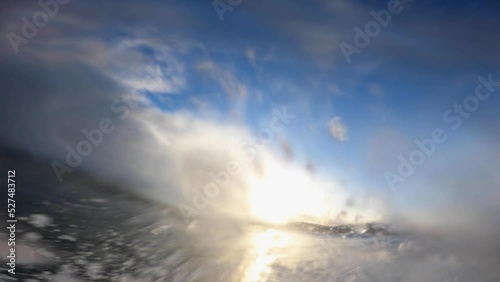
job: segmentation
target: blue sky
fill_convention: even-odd
[[[169,119],[176,126],[176,118],[189,116],[185,122],[209,121],[211,125],[241,129],[248,135],[257,135],[273,116],[273,109],[286,108],[297,117],[268,147],[276,159],[283,159],[286,166],[298,167],[320,177],[333,178],[342,183],[347,194],[375,195],[398,206],[425,205],[438,195],[439,180],[429,184],[433,172],[437,168],[452,172],[463,168],[455,161],[475,151],[474,157],[484,156],[490,170],[499,164],[487,155],[498,155],[499,125],[499,100],[495,91],[455,132],[443,118],[444,112],[474,93],[479,77],[492,75],[494,81],[499,81],[498,4],[491,1],[402,1],[402,13],[392,14],[390,23],[348,62],[339,47],[342,41],[354,45],[355,27],[363,27],[374,18],[369,12],[387,9],[388,1],[243,1],[220,19],[211,1],[129,1],[100,3],[95,1],[73,2],[60,6],[60,11],[27,43],[20,44],[17,55],[9,38],[3,37],[1,55],[6,69],[18,69],[12,75],[24,80],[29,76],[46,78],[52,86],[43,94],[46,108],[26,106],[29,112],[21,117],[58,112],[58,102],[74,101],[73,109],[82,115],[68,122],[73,129],[90,125],[80,120],[98,119],[109,114],[108,104],[102,102],[122,94],[139,102],[141,110],[134,113],[134,122],[148,120],[147,125],[126,127],[99,149],[105,151],[105,146],[120,147],[113,153],[93,154],[87,162],[87,167],[104,166],[103,157],[112,163],[111,175],[118,177],[134,170],[130,165],[115,165],[124,156],[138,156],[145,164],[158,164],[154,152],[149,160],[143,156],[144,145],[162,137],[175,139],[176,129],[168,133],[144,132],[146,128],[165,128],[146,118],[146,113],[155,112],[155,118]],[[449,137],[395,193],[389,188],[384,172],[397,170],[399,155],[406,156],[416,148],[412,140],[430,138],[433,128],[444,128]],[[42,119],[34,133],[28,119],[20,129],[5,125],[3,130],[12,134],[4,139],[18,146],[39,150],[55,159],[64,159],[64,146],[54,143],[49,134],[66,114],[54,114],[53,118]],[[30,17],[41,8],[33,3],[8,3],[2,22],[2,34],[22,34],[22,16]],[[13,86],[4,101],[23,106],[17,97],[22,90]],[[153,173],[145,172],[136,177],[142,181]],[[80,139],[65,139],[70,144],[76,145]],[[38,145],[26,144],[29,135]],[[215,142],[219,149],[225,141]],[[163,157],[173,162],[169,153]],[[151,150],[163,150],[152,145]]]

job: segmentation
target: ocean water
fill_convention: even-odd
[[[404,239],[402,235],[362,234],[363,228],[348,234],[316,234],[313,230],[299,231],[259,225],[242,223],[225,218],[197,220],[187,225],[170,209],[113,195],[113,199],[99,198],[84,198],[74,203],[67,199],[52,202],[46,201],[34,209],[35,213],[20,217],[20,228],[18,235],[23,246],[17,270],[17,278],[32,279],[39,281],[261,281],[401,281],[404,275],[400,259],[408,259],[414,239]],[[9,277],[1,277],[7,281]]]
[[[452,255],[424,249],[427,243],[419,237],[406,234],[386,234],[382,232],[368,233],[363,225],[356,226],[349,232],[340,234],[317,232],[313,226],[302,230],[244,223],[228,217],[206,218],[194,221],[187,225],[174,209],[142,201],[118,194],[98,195],[92,192],[84,193],[81,186],[72,190],[68,187],[67,194],[45,199],[41,203],[25,204],[30,212],[19,216],[17,280],[3,274],[2,281],[20,281],[24,279],[37,279],[24,281],[238,281],[246,282],[265,281],[443,281],[455,279],[454,273],[459,269],[459,261]],[[421,267],[429,273],[414,272]],[[416,276],[420,280],[411,280]]]
[[[43,166],[34,163],[19,170],[17,177],[17,253],[16,276],[8,275],[5,260],[0,266],[0,281],[173,281],[177,282],[196,281],[233,281],[244,282],[265,281],[306,282],[342,281],[421,282],[500,281],[498,242],[482,235],[481,230],[472,230],[467,234],[441,232],[440,228],[425,231],[403,224],[375,225],[370,228],[365,224],[336,228],[300,224],[286,227],[248,222],[230,216],[207,215],[187,224],[175,207],[162,205],[142,200],[101,182],[93,182],[83,175],[77,175],[70,181],[58,184],[46,180]],[[7,235],[3,226],[0,233],[0,253],[3,260],[7,253],[6,245]]]

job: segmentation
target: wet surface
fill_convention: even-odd
[[[70,180],[60,184],[49,179],[50,167],[38,161],[25,162],[16,155],[17,161],[11,160],[10,165],[17,170],[17,244],[18,260],[15,277],[5,275],[7,269],[2,263],[2,281],[247,281],[411,281],[416,276],[422,281],[452,281],[462,265],[457,256],[440,248],[439,241],[434,241],[396,232],[385,224],[328,226],[299,222],[281,226],[257,225],[222,217],[201,219],[187,224],[174,208],[142,200],[131,195],[119,192],[103,182],[93,182],[83,175],[77,174]],[[7,235],[1,233],[1,239],[4,244]]]

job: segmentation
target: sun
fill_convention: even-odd
[[[308,173],[302,169],[287,166],[277,163],[268,163],[262,176],[252,178],[249,199],[251,211],[254,216],[262,220],[273,223],[284,223],[291,220],[296,220],[302,216],[317,217],[324,215],[326,211],[326,207],[324,199],[324,191],[319,189],[317,181]]]

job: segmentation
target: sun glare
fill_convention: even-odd
[[[268,164],[263,176],[255,178],[252,182],[252,188],[250,192],[250,205],[254,216],[260,219],[273,223],[283,223],[301,216],[307,216],[318,217],[324,215],[326,211],[324,193],[319,189],[318,184],[307,172],[294,168],[287,167],[276,164]]]

